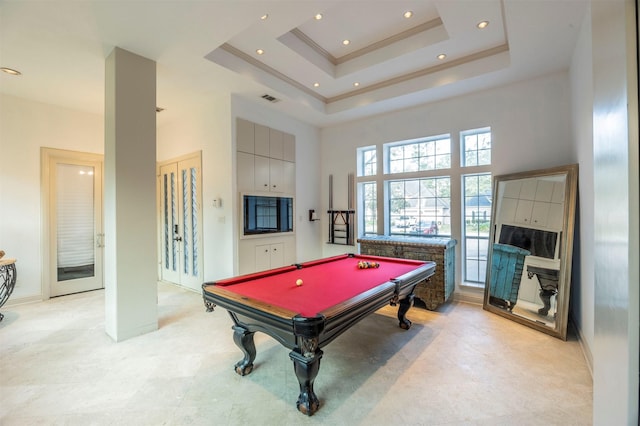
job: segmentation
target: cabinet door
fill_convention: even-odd
[[[524,200],[520,199],[522,200],[518,200],[514,221],[518,223],[530,225],[533,206],[533,201],[528,200]]]
[[[555,182],[552,197],[551,202],[560,204],[565,202],[564,201],[564,189],[565,187],[564,182]]]
[[[519,199],[534,200],[537,188],[537,179],[524,179],[522,183],[520,191]]]
[[[255,124],[254,127],[255,128],[254,133],[255,134],[254,139],[254,154],[262,156],[269,157],[270,153],[270,129],[264,125]]]
[[[285,133],[283,140],[283,160],[295,163],[295,136],[290,134]]]
[[[270,159],[265,157],[255,156],[254,161],[254,186],[255,190],[260,191],[270,191],[269,179],[270,181]]]
[[[547,228],[557,231],[561,231],[563,229],[564,213],[564,204],[552,203],[549,205],[549,209],[547,223]]]
[[[518,203],[518,199],[510,198],[503,197],[501,201],[501,205],[499,210],[500,214],[499,218],[501,222],[506,223],[514,222]]]
[[[236,137],[237,151],[254,154],[254,123],[238,118],[236,124]]]
[[[270,245],[270,268],[275,268],[280,267],[286,265],[284,260],[285,256],[284,249],[284,243],[276,243]]]
[[[282,160],[283,158],[283,140],[284,136],[283,132],[274,129],[270,129],[270,150],[269,157]]]
[[[540,202],[536,201],[533,205],[531,217],[531,224],[535,226],[541,227],[545,227],[547,224],[547,218],[549,213],[549,209],[550,203],[544,202]]]
[[[511,198],[518,199],[520,195],[520,191],[522,183],[518,180],[514,180],[516,181],[506,181],[505,184],[505,188],[503,196],[506,197]]]
[[[266,270],[271,269],[271,244],[265,244],[263,245],[257,245],[255,248],[255,271],[262,271]]]
[[[282,162],[283,167],[282,188],[282,192],[293,195],[295,194],[295,163],[287,161]]]
[[[255,173],[254,156],[255,155],[243,152],[237,152],[237,183],[238,191],[242,192],[245,191],[253,191],[255,183]]]
[[[269,190],[273,192],[283,192],[284,188],[283,187],[283,161],[276,159],[268,159],[269,163]]]
[[[535,200],[540,201],[551,202],[554,186],[554,182],[552,181],[539,180],[537,186]]]

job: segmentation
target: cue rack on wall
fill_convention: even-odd
[[[329,235],[329,239],[328,243],[332,244],[349,245],[354,245],[354,232],[355,226],[354,221],[355,215],[354,204],[354,185],[355,181],[354,176],[351,172],[348,176],[348,210],[333,210],[333,175],[329,175],[329,208],[328,213],[330,216]]]

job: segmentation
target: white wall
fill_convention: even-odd
[[[296,144],[296,221],[295,225],[296,243],[296,262],[302,262],[322,257],[322,245],[321,223],[327,222],[320,200],[320,153],[319,130],[315,127],[291,118],[259,104],[234,96],[232,100],[231,120],[234,128],[233,147],[235,152],[235,123],[237,117],[294,135]],[[321,221],[317,222],[308,222],[308,213],[309,209],[315,209]],[[238,205],[236,192],[234,206]],[[234,218],[238,218],[237,209]],[[236,225],[235,230],[240,225]]]
[[[452,143],[457,144],[459,131],[490,126],[492,130],[493,175],[557,166],[573,163],[577,160],[571,148],[569,89],[568,73],[560,72],[540,78],[451,99],[406,110],[323,129],[321,133],[322,145],[322,210],[328,209],[328,175],[334,174],[334,209],[347,208],[346,182],[348,173],[356,173],[356,147],[442,134],[451,133]],[[353,247],[323,245],[324,256],[355,250]],[[452,182],[452,210],[460,208],[460,182]],[[457,245],[457,256],[456,280],[460,281],[461,275],[460,260],[460,245]],[[452,224],[452,237],[460,241],[460,224]],[[477,296],[478,291],[460,287],[458,281],[456,291],[459,295],[468,292]],[[326,221],[323,225],[323,234],[328,233]],[[454,164],[452,168],[459,170],[458,166]]]
[[[6,256],[16,258],[17,278],[16,287],[8,303],[41,299],[42,291],[40,172],[40,147],[47,147],[102,154],[104,150],[104,129],[102,116],[0,94],[0,202],[0,249],[6,250]]]
[[[204,281],[213,280],[234,275],[237,271],[236,256],[237,220],[237,196],[235,192],[235,117],[240,117],[294,134],[296,138],[297,193],[296,197],[298,218],[296,225],[297,247],[297,261],[301,262],[322,256],[320,222],[308,222],[307,217],[309,208],[321,212],[319,176],[319,132],[316,128],[260,106],[240,99],[233,99],[227,94],[215,94],[210,96],[192,97],[191,103],[172,107],[170,120],[159,115],[157,158],[160,162],[202,149],[203,167],[203,219]],[[0,248],[7,252],[7,257],[17,258],[18,278],[16,288],[8,303],[42,299],[42,286],[40,178],[40,146],[104,154],[104,118],[98,114],[91,114],[5,95],[0,95],[0,200]],[[213,207],[213,199],[222,199],[222,207]]]
[[[594,302],[594,216],[594,181],[593,158],[593,90],[591,28],[591,14],[586,12],[573,57],[570,71],[571,91],[573,147],[574,154],[579,164],[578,206],[576,217],[576,229],[574,243],[574,266],[572,270],[571,308],[573,321],[580,336],[587,361],[591,369],[593,368]]]
[[[162,122],[157,131],[157,151],[158,161],[164,161],[202,150],[202,202],[203,223],[202,225],[204,282],[234,276],[235,249],[236,245],[233,229],[234,208],[232,187],[234,170],[231,139],[230,100],[229,94],[214,94],[204,97],[193,97],[190,103],[172,107],[172,120]],[[214,208],[213,199],[222,200],[222,204]],[[202,291],[199,287],[192,289]]]

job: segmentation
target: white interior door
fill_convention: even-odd
[[[51,297],[104,288],[103,270],[102,191],[102,155],[53,150],[45,150],[43,161],[46,166],[43,175],[45,182],[44,188],[47,195],[45,233],[48,244],[49,297]]]
[[[201,156],[197,155],[177,161],[164,164],[160,166],[160,210],[161,224],[160,228],[161,248],[161,279],[195,289],[199,289],[202,283],[202,241],[201,237],[202,217],[201,168]]]

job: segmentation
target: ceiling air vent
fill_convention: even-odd
[[[268,94],[265,94],[261,96],[261,97],[266,100],[273,103],[279,102],[280,100],[273,96]]]

